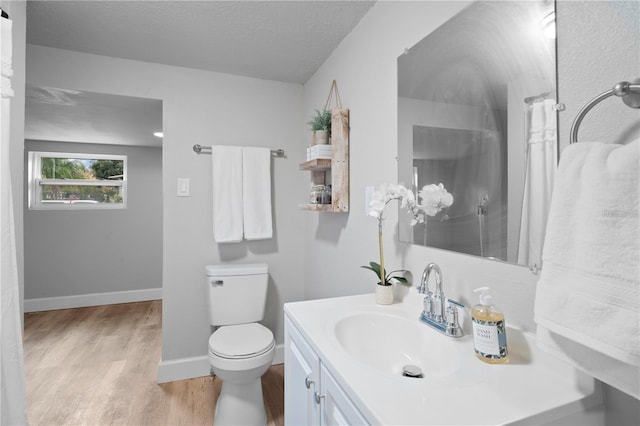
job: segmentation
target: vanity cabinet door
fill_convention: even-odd
[[[315,402],[315,393],[319,391],[319,363],[319,358],[289,320],[285,316],[285,415],[284,419],[285,425],[320,425],[320,405]]]
[[[321,364],[321,391],[320,395],[321,407],[321,425],[346,426],[367,425],[368,423],[360,412],[348,397],[325,366]]]

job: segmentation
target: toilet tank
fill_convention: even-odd
[[[248,323],[261,321],[264,317],[268,282],[268,265],[261,263],[257,264],[231,264],[206,266],[209,314],[210,324],[216,326],[230,325]]]

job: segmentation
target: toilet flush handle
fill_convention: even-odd
[[[211,286],[222,286],[224,284],[223,280],[211,280]]]

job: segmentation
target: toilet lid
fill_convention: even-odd
[[[245,358],[258,355],[270,349],[274,344],[274,340],[272,332],[265,327],[257,323],[244,324],[225,326],[221,327],[212,334],[209,340],[209,350],[219,356],[227,358]]]

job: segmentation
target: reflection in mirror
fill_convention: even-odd
[[[406,215],[400,215],[399,237],[401,241],[532,266],[539,265],[553,176],[557,161],[555,36],[554,1],[521,1],[474,2],[398,58],[398,144],[399,182],[412,186],[416,194],[424,185],[441,183],[454,197],[453,205],[441,213],[412,228]]]

